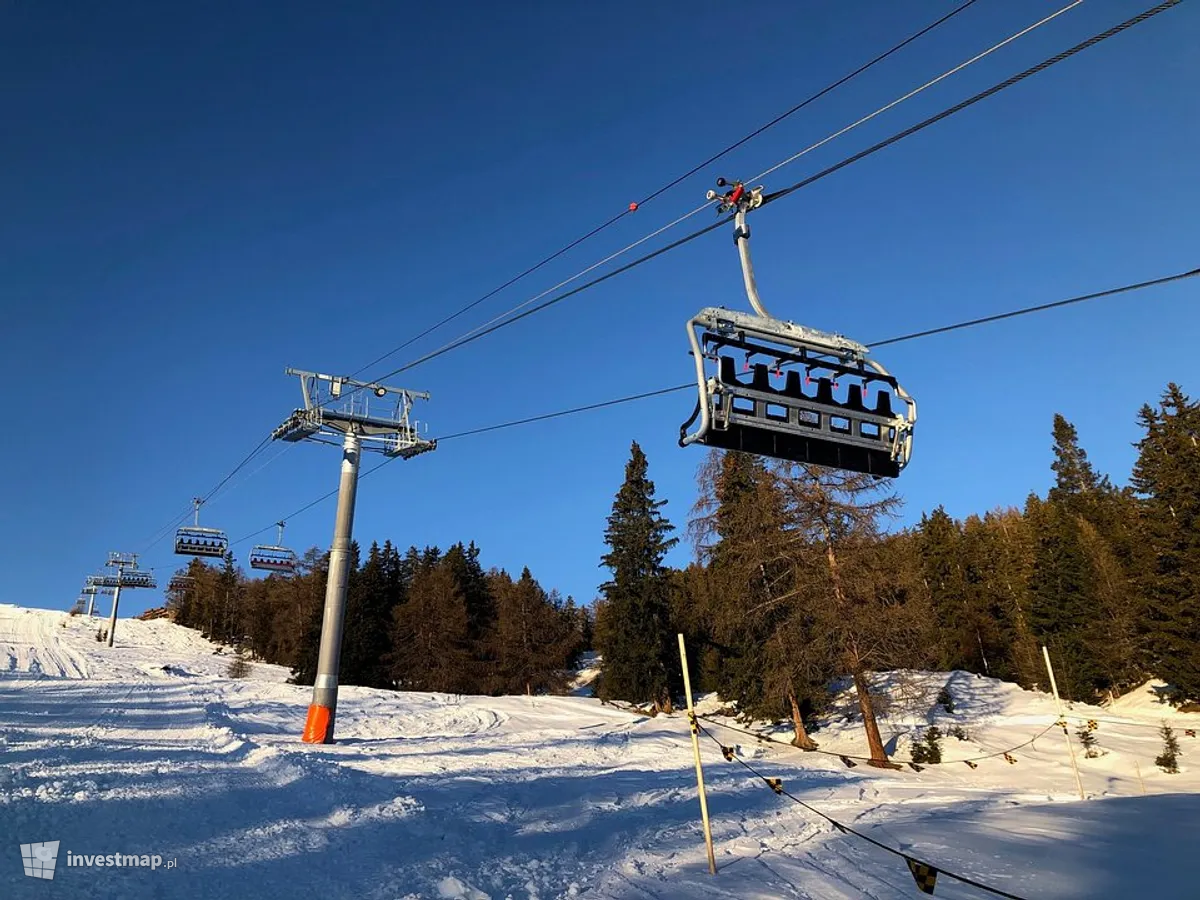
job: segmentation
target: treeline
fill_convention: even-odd
[[[352,545],[340,666],[340,683],[382,688],[480,694],[551,692],[563,690],[580,653],[591,644],[591,611],[542,588],[526,568],[516,580],[503,570],[483,571],[476,545],[455,544],[447,551],[411,548],[403,555],[389,542],[371,545],[363,562],[357,544]],[[294,682],[311,685],[315,679],[329,556],[314,549],[304,555],[295,575],[248,579],[229,556],[220,567],[193,560],[184,573],[192,579],[186,588],[168,593],[168,606],[177,624],[195,628],[214,641],[238,645],[258,659],[291,667]]]
[[[604,659],[601,695],[668,707],[679,692],[676,630],[688,637],[693,678],[750,714],[794,719],[798,744],[811,745],[804,723],[828,701],[830,681],[844,677],[854,682],[872,756],[882,764],[886,759],[874,715],[867,674],[897,668],[962,669],[1034,686],[1047,683],[1039,647],[1050,647],[1061,692],[1072,699],[1094,700],[1157,675],[1175,686],[1179,700],[1200,698],[1200,407],[1171,384],[1156,409],[1146,405],[1137,416],[1143,432],[1129,488],[1118,488],[1092,467],[1072,425],[1060,415],[1053,418],[1053,486],[1045,497],[1030,494],[1021,509],[1003,509],[957,521],[939,507],[910,529],[889,533],[884,528],[900,506],[890,482],[735,453],[711,454],[699,471],[699,497],[686,529],[697,550],[697,562],[680,571],[662,564],[675,539],[647,473],[646,457],[635,443],[609,522],[605,563],[613,574],[597,606],[597,642]]]
[[[682,691],[675,633],[686,634],[697,690],[716,691],[751,715],[792,718],[800,745],[812,745],[804,726],[829,700],[829,683],[844,677],[855,686],[872,757],[886,760],[869,689],[870,673],[903,668],[961,669],[1029,685],[1046,686],[1040,646],[1050,647],[1061,692],[1071,699],[1094,700],[1157,676],[1174,685],[1179,700],[1200,700],[1200,407],[1172,383],[1156,407],[1145,406],[1137,417],[1143,433],[1129,487],[1117,488],[1091,465],[1072,425],[1060,415],[1052,423],[1052,486],[1044,497],[1032,493],[1021,506],[955,520],[939,507],[906,530],[888,531],[900,504],[891,482],[734,453],[710,454],[699,471],[699,497],[684,531],[696,548],[696,561],[682,570],[665,566],[666,555],[679,539],[649,476],[647,459],[635,442],[605,530],[607,579],[595,606],[595,646],[604,656],[600,696],[669,708]],[[581,651],[592,647],[593,611],[545,591],[526,569],[519,578],[481,567],[475,545],[401,553],[386,542],[351,567],[341,669],[341,683],[391,688],[494,694],[559,690]],[[217,641],[243,642],[261,659],[290,666],[300,684],[314,679],[325,587],[326,556],[312,549],[294,576],[249,580],[228,560],[222,568],[191,562],[192,587],[169,598],[177,622],[198,628]]]

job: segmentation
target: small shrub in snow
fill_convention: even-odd
[[[1094,733],[1095,727],[1091,721],[1078,729],[1076,733],[1078,738],[1084,749],[1084,754],[1086,758],[1096,758],[1100,756],[1100,752],[1097,748],[1097,739]]]
[[[923,763],[936,764],[942,761],[940,741],[942,736],[938,726],[934,725],[925,730],[922,742],[914,742],[911,752],[911,758],[914,763]]]
[[[937,696],[936,701],[946,712],[952,714],[954,711],[954,704],[952,695],[947,687],[943,686],[940,690]]]
[[[1178,741],[1171,727],[1164,723],[1159,731],[1164,741],[1163,752],[1155,760],[1156,765],[1168,773],[1175,774],[1179,772],[1177,759],[1181,752],[1179,746]]]
[[[237,654],[229,663],[226,669],[227,678],[240,679],[248,677],[252,669],[251,665],[240,650]]]
[[[967,731],[960,725],[955,725],[948,731],[949,735],[960,741],[967,741],[970,739]]]

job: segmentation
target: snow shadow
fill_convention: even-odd
[[[1200,897],[1195,868],[1180,862],[1183,833],[1190,833],[1189,824],[1200,821],[1200,796],[1193,794],[1162,794],[1143,797],[1121,797],[955,814],[867,828],[865,832],[916,856],[940,860],[944,866],[1021,896],[1033,898],[1109,898],[1150,897],[1177,898]],[[985,896],[957,885],[949,896]],[[956,884],[947,878],[938,881],[938,895],[946,893],[941,886]]]
[[[80,685],[40,685],[38,691],[0,690],[0,725],[7,737],[0,766],[16,775],[0,781],[0,841],[13,849],[0,863],[0,897],[46,897],[46,884],[24,877],[16,844],[44,840],[59,840],[64,854],[146,853],[179,860],[176,870],[59,868],[54,883],[55,896],[130,898],[305,896],[372,898],[434,897],[451,877],[495,898],[556,897],[587,890],[615,878],[612,871],[622,860],[664,855],[685,860],[672,871],[705,877],[694,777],[686,744],[663,749],[679,753],[678,766],[663,772],[587,755],[597,738],[554,739],[554,765],[544,763],[547,735],[533,734],[528,749],[511,733],[491,743],[438,752],[439,765],[419,757],[437,743],[419,739],[382,758],[352,746],[261,745],[211,726],[202,699],[173,685]],[[782,815],[778,799],[768,791],[714,789],[712,814],[733,822]],[[805,776],[806,787],[835,787],[843,779],[816,772]],[[461,754],[470,759],[470,774],[447,764]],[[398,773],[364,771],[355,764],[402,770]],[[658,734],[644,738],[657,748]]]

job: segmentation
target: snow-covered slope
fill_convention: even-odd
[[[846,835],[756,781],[706,740],[703,747],[719,874],[707,874],[687,723],[682,715],[648,719],[581,696],[480,698],[343,688],[337,720],[338,744],[314,747],[298,741],[310,690],[285,683],[286,671],[257,663],[247,680],[224,679],[228,658],[194,633],[165,622],[120,620],[113,650],[94,641],[97,621],[0,605],[0,846],[0,897],[188,897],[537,898],[814,897],[920,897],[902,860]],[[1089,802],[1078,801],[1060,729],[1053,729],[1004,758],[891,772],[845,767],[836,755],[806,754],[712,729],[763,774],[782,778],[787,791],[881,842],[1024,898],[1200,897],[1200,878],[1178,842],[1200,818],[1200,742],[1183,735],[1194,716],[1172,713],[1144,697],[1072,712],[1097,719],[1102,757],[1080,761]],[[1055,721],[1053,699],[972,675],[916,673],[885,678],[892,701],[882,725],[903,760],[913,724],[963,725],[969,740],[943,742],[946,760],[976,757],[1023,744]],[[155,870],[66,866],[67,854],[158,854],[178,866]],[[23,876],[18,844],[59,840],[61,851],[53,884]],[[1168,714],[1177,723],[1184,754],[1181,775],[1167,775],[1154,768],[1158,720]],[[859,755],[863,749],[859,725],[839,713],[815,735],[823,749]],[[986,897],[943,876],[936,885],[938,897]],[[933,704],[938,688],[948,683],[956,702],[953,715]]]

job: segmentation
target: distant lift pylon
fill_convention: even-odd
[[[286,523],[281,521],[276,523],[278,530],[278,545],[257,545],[250,551],[249,561],[251,568],[286,574],[291,574],[295,572],[298,562],[295,552],[288,548],[283,546],[283,534]]]
[[[731,188],[722,196],[710,190],[709,200],[720,199],[719,213],[735,212],[735,236],[746,292],[754,314],[713,307],[703,309],[686,324],[700,393],[695,412],[680,430],[680,446],[698,443],[721,449],[893,478],[910,462],[917,403],[882,365],[868,357],[868,347],[850,339],[771,317],[760,301],[749,251],[748,212],[762,205],[762,186],[750,189],[741,183],[718,179],[718,186]],[[739,377],[734,352],[741,356],[747,377]],[[687,432],[698,419],[696,431]]]

